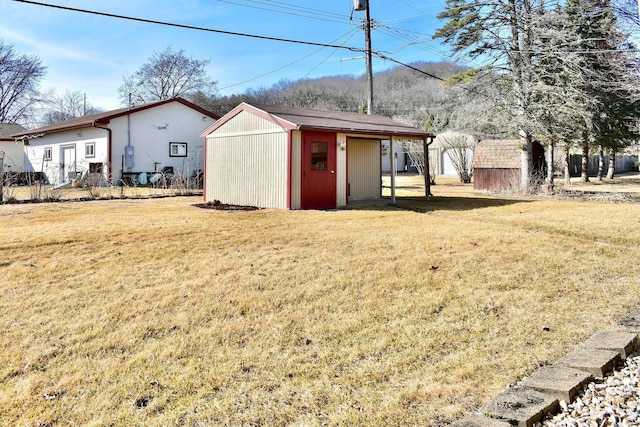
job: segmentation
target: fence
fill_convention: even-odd
[[[637,156],[629,155],[616,155],[615,160],[615,173],[622,173],[634,171],[634,164],[639,161]],[[582,154],[571,154],[569,163],[570,175],[574,177],[582,175]],[[590,155],[588,165],[588,176],[596,176],[598,172],[599,158],[597,155]],[[609,157],[605,155],[604,157],[603,174],[607,173],[609,166]]]

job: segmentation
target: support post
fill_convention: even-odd
[[[3,200],[3,195],[4,175],[4,168],[3,164],[4,160],[4,155],[5,155],[4,151],[0,151],[0,202],[4,201]]]
[[[430,170],[429,155],[428,151],[429,147],[433,141],[433,137],[429,136],[424,138],[423,141],[424,168],[424,174],[423,172],[425,183],[425,197],[428,201],[431,195],[430,188]]]
[[[389,149],[390,153],[390,176],[391,198],[391,203],[394,204],[396,203],[396,163],[394,160],[394,137],[393,134],[390,138],[390,145]]]

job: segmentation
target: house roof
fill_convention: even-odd
[[[243,102],[200,134],[204,137],[208,135],[238,114],[242,111],[247,111],[279,125],[288,130],[324,130],[393,136],[418,138],[435,137],[435,135],[421,129],[378,115],[370,115],[348,112],[327,111],[275,105],[264,105],[254,106]]]
[[[473,169],[519,169],[521,166],[521,151],[520,140],[483,140],[478,143],[474,150]]]
[[[15,138],[37,134],[39,135],[101,125],[106,125],[113,119],[137,112],[153,108],[162,105],[174,102],[178,102],[216,120],[220,118],[218,115],[202,108],[182,98],[174,98],[163,100],[141,105],[133,106],[130,108],[126,107],[118,109],[70,119],[65,121],[24,132],[16,133],[10,135]]]
[[[18,124],[12,123],[0,123],[0,140],[14,141],[11,135],[20,132],[25,132],[27,129],[22,126]]]

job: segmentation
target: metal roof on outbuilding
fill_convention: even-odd
[[[234,117],[242,111],[247,111],[260,116],[279,125],[288,130],[319,130],[378,135],[395,136],[402,138],[413,138],[420,139],[436,136],[431,133],[407,124],[380,115],[368,115],[350,112],[328,111],[276,105],[262,105],[254,106],[243,102],[224,116],[214,124],[200,134],[205,137]]]

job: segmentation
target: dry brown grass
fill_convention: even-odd
[[[552,362],[594,331],[615,327],[615,321],[640,304],[640,267],[638,263],[640,212],[638,205],[564,200],[517,201],[455,196],[401,202],[409,210],[385,208],[341,211],[285,211],[223,212],[193,208],[199,197],[1,206],[0,286],[0,425],[66,426],[73,425],[309,425],[439,425],[473,409],[540,365]]]

